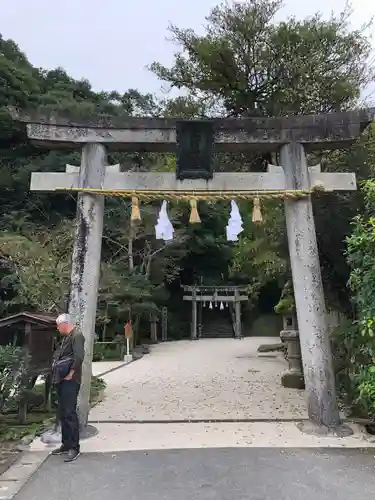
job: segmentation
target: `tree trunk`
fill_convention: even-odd
[[[140,318],[140,314],[137,314],[136,317],[134,324],[133,333],[133,347],[136,347],[139,334]]]
[[[134,269],[134,265],[133,246],[134,228],[132,220],[131,222],[130,220],[129,234],[128,241],[128,256],[129,274],[130,272],[131,274]]]
[[[150,278],[151,270],[152,256],[150,255],[147,260],[147,263],[145,272],[145,276],[148,281]]]

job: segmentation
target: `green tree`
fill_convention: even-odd
[[[362,189],[355,192],[337,193],[327,193],[320,197],[314,199],[314,209],[320,257],[326,294],[329,304],[335,307],[340,308],[350,315],[352,308],[346,285],[350,271],[345,254],[346,246],[345,242],[346,238],[352,231],[352,221],[354,217],[365,210],[365,202]],[[375,170],[375,126],[370,126],[362,135],[358,141],[349,149],[345,151],[337,151],[326,155],[321,167],[326,171],[355,172],[359,187],[364,180],[374,177]]]
[[[347,245],[346,258],[351,269],[349,285],[355,310],[355,318],[353,322],[345,324],[336,330],[334,338],[336,355],[339,388],[345,403],[351,407],[353,411],[363,417],[375,418],[375,254],[375,181],[367,181],[363,186],[365,197],[365,213],[354,218],[352,222],[352,232],[346,241]]]
[[[241,117],[252,116],[283,116],[350,110],[359,103],[360,92],[374,77],[374,69],[368,62],[372,49],[366,26],[354,31],[350,26],[350,6],[337,16],[333,15],[326,21],[319,13],[305,20],[290,18],[284,22],[275,22],[274,17],[282,6],[280,0],[247,0],[233,4],[222,3],[211,10],[203,35],[190,30],[171,25],[172,40],[180,47],[170,68],[155,61],[150,68],[162,81],[186,92],[183,102],[206,103],[205,116],[215,115]],[[350,220],[362,206],[362,195],[335,193],[314,201],[318,241],[325,285],[329,304],[349,309],[346,285],[348,268],[343,255],[343,242],[350,229]],[[268,277],[273,278],[287,270],[284,264],[288,258],[282,209],[269,206],[275,217],[265,220],[269,228],[257,229],[248,221],[244,235],[236,248],[233,266],[237,273],[245,275],[257,290]],[[328,170],[355,171],[359,179],[368,178],[374,166],[373,139],[371,134],[365,136],[348,152],[337,152],[326,156],[322,165]],[[265,170],[267,163],[277,163],[279,157],[259,153],[243,155],[221,155],[218,162],[226,170]],[[316,164],[320,159],[315,156],[310,159]]]
[[[291,17],[287,22],[274,23],[274,16],[282,6],[281,0],[249,0],[229,5],[225,3],[213,8],[207,19],[205,32],[202,36],[189,29],[181,29],[176,26],[170,28],[173,39],[181,48],[171,68],[153,62],[151,69],[160,79],[179,89],[186,89],[195,95],[220,99],[225,113],[231,116],[277,116],[335,111],[346,109],[357,102],[361,88],[371,81],[374,75],[372,68],[367,64],[371,46],[365,27],[359,30],[350,30],[349,23],[350,12],[347,8],[340,16],[333,16],[327,22],[318,14],[301,22]]]
[[[21,348],[10,345],[6,346],[0,346],[0,415],[13,406],[18,403],[24,390],[24,377],[27,371],[28,360],[22,348]]]
[[[64,171],[66,163],[80,165],[80,152],[47,151],[35,148],[27,142],[23,127],[16,128],[8,114],[8,105],[27,110],[35,106],[40,110],[61,112],[80,116],[102,113],[114,115],[152,115],[158,113],[159,107],[151,94],[144,95],[133,88],[122,94],[115,92],[94,92],[88,80],[74,80],[61,68],[47,71],[33,67],[14,42],[0,38],[0,77],[4,83],[0,91],[0,217],[3,231],[0,236],[1,274],[1,295],[2,313],[19,309],[58,310],[65,305],[69,287],[72,235],[75,213],[75,196],[49,193],[29,193],[30,172]],[[153,289],[154,269],[161,275],[163,271],[163,265],[158,263],[164,251],[159,242],[155,242],[152,216],[156,216],[156,205],[134,236],[134,269],[143,276],[144,291],[138,286],[132,286],[130,274],[127,245],[130,237],[130,214],[129,203],[109,199],[106,204],[106,219],[102,257],[102,276],[99,303],[99,318],[103,316],[108,301],[113,304],[122,301],[122,307],[128,302],[134,306],[138,289],[139,299],[145,309],[146,289]],[[155,155],[121,153],[110,155],[109,161],[121,163],[123,169],[149,169],[155,160]],[[178,269],[173,264],[178,257],[165,262],[165,269]],[[127,295],[126,289],[132,288],[133,294],[131,300]],[[154,295],[148,302],[151,308]]]
[[[16,234],[4,231],[0,237],[0,256],[7,264],[9,269],[14,272],[8,276],[8,284],[17,294],[11,298],[9,305],[21,309],[31,309],[35,311],[57,313],[64,309],[69,291],[70,273],[70,255],[72,247],[72,232],[70,227],[64,223],[50,233]]]
[[[262,206],[263,223],[258,225],[252,223],[252,214],[245,204],[241,203],[244,225],[244,230],[239,242],[233,248],[233,254],[231,264],[231,271],[234,278],[241,279],[249,284],[249,295],[253,306],[256,302],[260,291],[270,282],[277,282],[281,290],[290,272],[290,268],[287,256],[288,252],[286,236],[284,229],[284,207],[282,201],[266,201]]]

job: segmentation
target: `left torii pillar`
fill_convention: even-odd
[[[78,413],[82,432],[87,428],[88,416],[90,408],[90,392],[92,373],[92,362],[100,270],[104,209],[104,196],[80,192],[77,198],[76,222],[71,274],[71,285],[69,303],[69,311],[76,325],[76,330],[82,333],[85,338],[85,355],[82,370],[82,381],[78,401]],[[64,181],[69,182],[74,179],[74,185],[78,184],[79,188],[86,189],[90,188],[103,189],[107,171],[119,172],[119,165],[107,166],[107,158],[106,149],[101,143],[89,143],[82,146],[81,166],[77,167],[67,164],[65,174],[51,172],[44,190],[53,191]],[[40,183],[32,175],[31,190],[38,190]]]
[[[70,298],[69,303],[69,311],[76,325],[76,329],[84,335],[85,341],[85,356],[82,369],[82,381],[79,395],[78,410],[81,428],[86,428],[90,406],[90,392],[92,372],[93,345],[94,341],[97,303],[100,272],[104,209],[104,196],[95,195],[85,192],[79,192],[77,201],[76,223],[72,261]],[[102,144],[97,143],[93,144],[85,144],[82,149],[81,164],[79,168],[79,188],[102,188],[105,180],[107,158],[106,149]],[[68,165],[67,170],[73,170]]]

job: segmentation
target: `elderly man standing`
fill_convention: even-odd
[[[58,398],[58,412],[61,425],[62,437],[62,443],[60,447],[52,452],[52,455],[66,455],[65,462],[70,462],[75,460],[80,454],[79,433],[79,422],[77,414],[77,400],[81,382],[81,377],[82,365],[84,357],[84,336],[80,333],[74,331],[74,324],[71,318],[68,314],[60,314],[56,320],[57,328],[62,338],[54,354],[52,370],[53,382],[55,384]]]

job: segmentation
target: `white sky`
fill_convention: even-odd
[[[188,27],[199,31],[210,8],[220,2],[212,0],[67,0],[60,1],[52,0],[1,0],[0,15],[0,32],[4,37],[15,40],[34,65],[48,69],[60,66],[66,69],[69,75],[76,78],[87,78],[96,90],[116,90],[121,92],[131,88],[136,88],[143,92],[154,92],[160,90],[161,84],[146,68],[147,65],[156,60],[168,65],[172,61],[175,48],[172,43],[167,41],[167,28],[170,21],[180,27]],[[281,17],[293,15],[300,19],[320,11],[325,15],[329,15],[330,11],[339,12],[344,8],[345,0],[316,0],[312,2],[301,0],[285,0],[285,6]],[[353,0],[353,26],[358,27],[375,15],[375,2],[368,0]],[[371,33],[375,35],[374,26]]]

